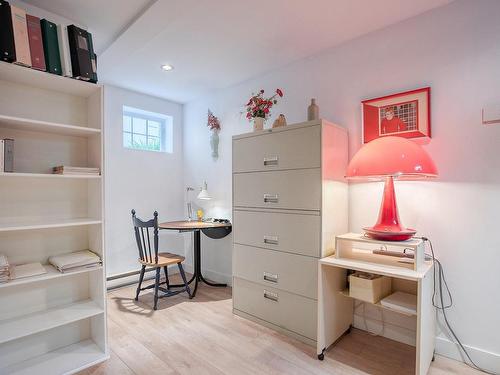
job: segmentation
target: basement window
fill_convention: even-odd
[[[172,128],[173,118],[159,113],[150,112],[135,108],[123,106],[123,147],[136,150],[172,153],[173,145]]]

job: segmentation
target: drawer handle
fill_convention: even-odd
[[[264,199],[264,203],[278,203],[278,195],[276,194],[264,194],[263,199]]]
[[[266,272],[264,272],[263,274],[263,278],[266,282],[267,281],[275,283],[278,283],[278,276],[277,274],[273,274]]]
[[[264,290],[264,295],[263,293],[264,298],[274,301],[274,302],[278,302],[279,297],[277,293],[275,293]]]
[[[276,236],[264,236],[263,241],[265,244],[269,244],[278,245],[279,243],[278,237]]]
[[[278,156],[273,156],[275,157],[268,157],[263,159],[263,162],[264,166],[278,165]]]

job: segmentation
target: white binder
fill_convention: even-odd
[[[59,48],[61,61],[62,71],[62,75],[69,77],[73,77],[72,70],[70,51],[69,46],[67,25],[61,25],[61,24],[57,26],[57,31]]]

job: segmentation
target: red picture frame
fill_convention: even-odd
[[[399,136],[407,138],[431,139],[430,98],[430,87],[426,87],[418,89],[362,101],[363,123],[363,143],[367,143],[374,139],[385,136]]]

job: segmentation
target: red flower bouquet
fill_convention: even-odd
[[[221,128],[219,119],[209,110],[208,111],[208,118],[207,125],[210,129],[210,130],[218,132]]]
[[[270,116],[270,110],[277,102],[277,96],[283,97],[283,93],[281,89],[278,88],[273,96],[266,98],[264,96],[264,89],[260,90],[258,94],[253,94],[246,105],[246,118],[250,121],[256,117],[260,117],[266,119]]]

